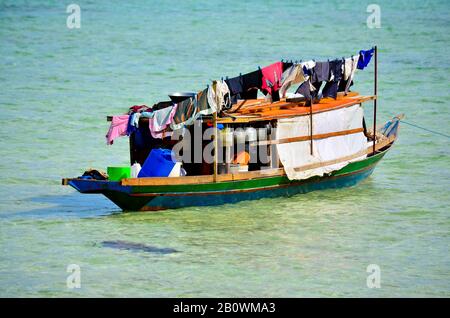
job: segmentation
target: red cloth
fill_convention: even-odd
[[[274,95],[272,94],[277,91],[281,88],[281,82],[282,70],[283,66],[282,62],[276,62],[266,67],[262,68],[262,84],[261,89],[267,91],[270,95]]]
[[[130,114],[130,115],[134,113],[146,111],[149,107],[145,105],[134,105],[129,108],[129,110],[128,114]]]

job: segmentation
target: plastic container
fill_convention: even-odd
[[[131,167],[131,177],[133,178],[137,178],[138,175],[141,169],[141,165],[140,164],[136,162],[137,163],[134,163]]]
[[[169,175],[167,176],[170,177],[177,177],[181,176],[181,162],[176,162]]]
[[[239,128],[234,131],[234,135],[236,139],[236,143],[239,144],[244,144],[246,139],[246,134],[245,130]]]
[[[246,134],[246,140],[250,142],[257,141],[257,130],[255,128],[251,127],[247,127],[245,130]]]
[[[248,165],[244,165],[232,164],[230,166],[230,173],[234,174],[236,173],[243,172],[247,172],[248,170]]]
[[[131,168],[128,166],[125,166],[121,167],[107,167],[107,172],[110,181],[119,181],[126,178],[130,178],[131,174]]]
[[[239,165],[239,172],[248,172],[249,166],[247,165]]]
[[[175,163],[172,159],[172,150],[168,149],[157,148],[152,150],[143,165],[138,175],[139,178],[144,177],[168,177],[175,165]]]

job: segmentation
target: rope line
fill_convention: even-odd
[[[404,121],[405,120],[400,120],[400,122],[404,123],[411,126],[424,130],[434,134],[440,135],[450,139],[450,135],[448,135],[444,133],[439,132],[431,130],[427,128],[420,126],[419,125]]]

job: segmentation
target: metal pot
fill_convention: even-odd
[[[169,94],[169,96],[172,101],[172,102],[177,103],[181,102],[189,98],[196,98],[194,97],[198,94],[194,92],[174,92],[176,93]]]

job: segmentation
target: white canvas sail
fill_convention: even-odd
[[[282,143],[276,145],[278,155],[287,175],[290,180],[300,180],[309,178],[313,176],[320,176],[342,168],[352,161],[356,161],[366,157],[366,155],[349,160],[305,170],[300,167],[318,163],[324,163],[355,154],[363,150],[367,147],[367,139],[363,132],[360,132],[313,140],[313,155],[311,155],[311,140]],[[313,115],[313,135],[332,133],[362,128],[363,116],[363,110],[360,104],[354,106],[318,113]],[[299,116],[301,117],[279,119],[275,135],[277,140],[310,135],[310,116]]]

